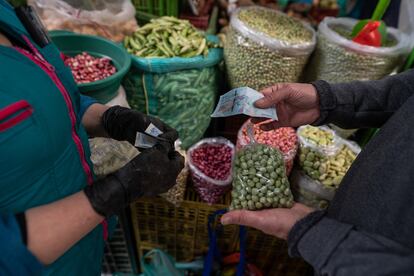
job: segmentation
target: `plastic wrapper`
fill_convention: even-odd
[[[210,50],[207,57],[198,56],[193,58],[139,58],[133,57],[134,65],[122,83],[127,93],[128,101],[132,108],[151,115],[156,116],[177,130],[184,149],[187,149],[202,138],[210,123],[210,116],[214,109],[215,102],[218,89],[218,74],[217,65],[222,59],[222,49],[215,48]]]
[[[302,148],[309,148],[319,153],[324,156],[332,156],[336,154],[340,149],[342,142],[341,138],[336,134],[333,130],[326,126],[314,127],[315,126],[305,125],[307,126],[302,126],[297,129],[297,133],[301,149]]]
[[[126,97],[126,93],[123,87],[121,86],[118,90],[117,96],[105,104],[105,105],[110,106],[114,106],[118,105],[124,107],[130,108]]]
[[[233,144],[228,140],[224,138],[208,138],[200,141],[191,147],[188,151],[187,155],[191,178],[195,189],[202,200],[210,204],[217,203],[224,194],[231,189],[232,176],[231,169],[231,165],[235,148]],[[193,157],[194,151],[203,148],[211,146],[230,147],[230,159],[227,163],[219,165],[216,169],[219,169],[224,166],[228,166],[228,170],[225,172],[224,179],[219,180],[211,177],[204,173],[201,166],[204,166],[196,163]],[[211,156],[205,157],[205,161],[217,163],[222,158],[222,154],[218,154],[215,156]]]
[[[319,182],[307,176],[304,172],[297,169],[293,169],[290,180],[292,192],[294,197],[295,201],[320,210],[328,208],[329,202],[333,199],[336,190],[333,188],[325,187]]]
[[[272,147],[266,145],[255,143],[251,143],[237,152],[234,163],[233,178],[233,185],[231,209],[239,209],[258,210],[266,208],[290,208],[293,204],[293,196],[291,192],[289,182],[285,170],[283,156],[280,151]]]
[[[317,34],[318,38],[316,49],[306,70],[306,80],[311,81],[321,79],[332,83],[345,82],[357,80],[376,80],[388,75],[397,69],[403,62],[410,49],[410,44],[405,34],[393,28],[387,28],[388,36],[388,44],[383,47],[375,47],[363,45],[353,42],[350,37],[353,26],[357,23],[357,20],[346,18],[337,18],[327,17],[320,23]]]
[[[130,0],[88,0],[84,1],[72,0],[32,0],[28,3],[35,7],[45,26],[49,30],[67,30],[79,33],[93,35],[97,35],[105,37],[117,42],[123,41],[124,36],[129,35],[137,28],[137,23],[135,17],[135,9]]]
[[[94,138],[89,140],[90,147],[91,151],[91,162],[92,160],[95,175],[99,178],[102,178],[109,174],[113,173],[124,166],[140,153],[139,151],[127,141],[119,141],[108,138]]]
[[[314,30],[309,26],[295,19],[290,18],[286,15],[274,10],[253,6],[255,7],[240,8],[232,15],[230,25],[226,39],[224,53],[229,81],[232,88],[247,86],[259,91],[263,88],[279,82],[297,82],[309,57],[313,50],[316,43]],[[256,17],[252,22],[256,21],[264,16],[267,20],[259,21],[263,24],[276,24],[279,33],[269,33],[269,31],[263,31],[257,26],[252,27],[246,21],[243,15],[247,12]],[[276,28],[267,28],[267,30]]]
[[[262,131],[258,125],[254,125],[253,129],[254,131],[254,137],[258,143],[265,144],[281,151],[283,155],[284,160],[286,169],[286,174],[289,175],[292,169],[299,145],[297,136],[295,131],[293,128],[287,127],[280,128],[270,131]],[[244,147],[250,144],[250,140],[247,134],[247,125],[250,123],[247,120],[242,126],[238,132],[237,139],[236,149],[239,150]]]
[[[306,140],[302,135],[299,128],[298,133],[300,143],[299,160],[299,164],[302,170],[311,178],[320,182],[326,187],[335,189],[338,188],[343,178],[360,152],[360,148],[357,144],[339,137],[331,130],[334,136],[333,142],[328,151],[327,152],[326,147],[322,147]],[[329,130],[326,127],[322,129]]]
[[[357,132],[359,130],[357,129],[344,129],[337,126],[333,124],[329,124],[329,127],[335,131],[341,138],[347,139]]]
[[[94,138],[89,140],[89,142],[91,153],[91,158],[95,175],[99,178],[103,178],[107,175],[115,172],[123,167],[139,154],[139,150],[126,141],[119,141],[108,138]],[[188,174],[188,166],[186,161],[184,168],[178,176],[175,184],[167,193],[159,195],[164,198],[169,202],[177,206],[184,200],[186,186]],[[180,142],[176,141],[176,150],[180,152],[184,157],[186,152],[180,149]]]

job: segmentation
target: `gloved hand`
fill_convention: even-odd
[[[127,108],[119,106],[114,106],[105,111],[102,117],[102,124],[105,130],[110,137],[117,140],[122,141],[126,140],[127,141],[134,145],[137,131],[144,133],[147,128],[151,123],[164,133],[159,136],[167,141],[167,144],[163,143],[164,147],[168,147],[168,151],[173,151],[174,147],[174,143],[178,138],[178,132],[157,118],[143,114],[143,113]]]
[[[84,191],[95,211],[100,214],[106,217],[117,213],[127,206],[133,201],[142,196],[155,196],[165,192],[175,185],[177,176],[184,167],[184,158],[177,152],[168,152],[162,145],[158,144],[153,147],[144,151],[119,170],[103,179],[96,182],[92,185],[86,187]]]

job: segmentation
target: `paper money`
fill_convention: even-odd
[[[242,88],[237,88],[230,91],[220,97],[219,102],[216,108],[211,117],[226,117],[235,115],[244,114],[253,117],[270,118],[268,119],[278,120],[277,114],[275,108],[261,109],[254,107],[254,102],[263,97],[265,97],[261,93],[255,90],[248,87],[240,87]]]
[[[158,141],[157,137],[163,133],[163,132],[156,127],[156,126],[151,123],[147,128],[144,133],[140,132],[137,132],[135,143],[134,142],[135,147],[142,148],[150,148],[154,146],[157,142]]]

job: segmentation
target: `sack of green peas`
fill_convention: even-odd
[[[316,44],[316,37],[315,32],[311,27],[300,21],[280,12],[271,9],[255,6],[240,9],[232,14],[229,30],[227,35],[224,49],[224,53],[229,81],[232,88],[242,87],[247,86],[259,91],[264,88],[279,82],[297,82]]]
[[[148,114],[156,116],[178,130],[183,149],[187,149],[202,138],[210,122],[210,115],[213,111],[218,89],[218,71],[217,66],[222,59],[223,54],[223,50],[219,48],[210,48],[207,57],[201,55],[189,58],[178,57],[166,58],[140,58],[132,55],[132,68],[124,80],[123,85],[127,93],[128,101],[132,108]],[[218,41],[215,36],[209,36],[210,39]]]
[[[282,153],[278,149],[265,145],[256,143],[252,143],[238,151],[235,158],[233,172],[233,184],[231,209],[239,209],[258,210],[266,208],[290,208],[293,204],[293,196],[291,192],[289,182],[286,174],[284,161]]]
[[[351,34],[354,26],[358,21],[350,18],[338,18],[326,17],[319,25],[317,34],[318,42],[314,53],[311,58],[306,70],[306,81],[312,81],[320,79],[333,83],[345,82],[359,80],[376,80],[388,75],[402,65],[405,58],[408,54],[410,50],[410,44],[405,34],[391,27],[387,28],[388,36],[384,46],[380,47],[375,47],[363,45],[353,42]]]
[[[333,198],[335,194],[335,189],[330,187],[324,187],[319,181],[315,180],[310,177],[304,172],[296,168],[292,171],[290,180],[292,192],[294,197],[295,201],[317,209],[326,209]]]

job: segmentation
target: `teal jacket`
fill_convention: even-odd
[[[51,44],[42,49],[35,45],[7,2],[0,0],[0,30],[19,42],[37,56],[36,61],[31,60],[22,53],[13,48],[0,46],[0,191],[0,214],[23,212],[29,208],[58,200],[79,191],[94,180],[90,158],[90,152],[87,135],[81,124],[81,101],[79,92],[70,71],[64,64],[56,47]],[[53,264],[45,268],[45,275],[99,275],[104,246],[103,227],[99,225]]]

